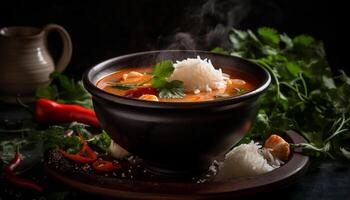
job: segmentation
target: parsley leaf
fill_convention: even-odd
[[[159,96],[159,97],[164,98],[183,98],[185,95],[183,87],[183,82],[178,80],[174,80],[169,82],[167,79],[172,73],[174,70],[173,64],[171,60],[166,60],[156,64],[153,73],[154,76],[151,81],[151,85],[158,90]]]
[[[277,30],[271,28],[263,27],[261,28],[259,28],[258,31],[259,36],[261,36],[261,38],[267,42],[272,44],[274,45],[278,45],[280,41],[280,36],[277,31]]]
[[[102,133],[98,135],[95,135],[93,138],[89,139],[89,143],[96,145],[99,149],[105,151],[105,152],[109,152],[110,151],[109,148],[111,143],[111,139],[108,134],[104,131],[102,131]]]
[[[37,88],[36,91],[36,97],[40,98],[53,99],[57,98],[59,94],[58,95],[58,90],[56,86],[54,85],[50,86],[46,86],[42,87],[42,86]]]
[[[160,88],[159,92],[159,96],[162,98],[183,98],[185,95],[183,88],[183,82],[178,80],[174,80],[170,82],[166,82],[166,84],[161,88]]]
[[[156,76],[154,77],[153,77],[151,81],[151,85],[155,88],[160,89],[164,87],[166,87],[164,86],[168,83],[166,79],[162,77],[158,77]]]
[[[293,42],[295,45],[306,46],[310,45],[315,42],[314,38],[308,35],[298,35],[300,36],[296,36],[293,40]]]
[[[298,64],[294,62],[288,62],[286,66],[288,71],[294,76],[297,77],[299,73],[303,72],[302,71],[302,70]]]
[[[159,96],[162,98],[183,98],[185,95],[183,89],[179,88],[164,88],[159,91]]]
[[[154,68],[153,75],[157,77],[165,78],[170,76],[174,70],[173,64],[171,60],[164,60],[164,61],[157,63]]]

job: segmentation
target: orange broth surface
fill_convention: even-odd
[[[230,81],[227,82],[226,88],[222,89],[214,90],[210,92],[202,91],[198,94],[194,94],[194,92],[185,92],[185,96],[182,98],[160,98],[157,96],[160,102],[192,102],[207,101],[214,100],[220,98],[228,98],[233,96],[237,96],[250,91],[254,90],[256,87],[252,80],[241,72],[236,71],[230,68],[222,68],[223,72],[230,75]],[[119,70],[106,76],[99,80],[96,84],[97,87],[109,93],[119,96],[124,96],[127,91],[113,87],[113,84],[130,84],[145,83],[142,87],[151,86],[150,82],[146,82],[152,80],[152,75],[148,74],[154,69],[151,67],[140,67],[136,68],[127,68]],[[123,80],[123,74],[126,74],[132,71],[138,72],[144,75],[140,77],[134,77]]]

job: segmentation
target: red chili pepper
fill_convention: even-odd
[[[43,188],[34,182],[33,181],[20,178],[12,174],[7,174],[6,177],[7,180],[13,184],[17,186],[23,187],[25,188],[29,188],[39,192],[43,192]]]
[[[14,175],[13,173],[16,167],[20,164],[21,160],[21,157],[19,153],[17,152],[15,155],[15,156],[5,168],[5,170],[4,170],[6,174],[5,176],[8,182],[9,182],[17,186],[23,187],[25,188],[29,188],[39,192],[43,192],[43,188],[34,182],[33,181],[20,178]]]
[[[128,97],[137,98],[145,94],[156,95],[157,91],[155,88],[149,87],[142,87],[138,88],[132,89],[126,91],[124,95],[124,96]]]
[[[92,157],[83,156],[78,153],[79,154],[71,154],[64,151],[60,149],[59,151],[61,152],[63,156],[73,161],[80,163],[91,163],[95,161],[97,159]]]
[[[121,168],[121,165],[118,164],[110,161],[100,160],[96,160],[92,165],[93,169],[97,171],[98,172],[110,172],[115,171]]]
[[[13,172],[18,165],[20,164],[21,158],[20,154],[17,151],[14,157],[10,162],[5,168],[5,170],[4,168],[5,173],[13,173]]]
[[[73,161],[80,163],[90,163],[94,162],[97,158],[97,154],[89,147],[87,143],[81,135],[79,135],[83,145],[82,149],[77,153],[75,154],[68,153],[61,149],[59,150],[62,154],[65,157]]]
[[[35,108],[34,117],[37,122],[44,123],[60,123],[71,122],[75,121],[90,125],[97,128],[100,128],[100,124],[97,119],[94,111],[83,107],[78,105],[59,104],[59,103],[46,99],[38,99]]]

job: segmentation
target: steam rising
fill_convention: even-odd
[[[209,0],[197,8],[188,8],[188,17],[185,18],[186,22],[180,27],[181,31],[174,34],[174,35],[163,38],[161,48],[166,49],[195,50],[210,50],[218,46],[228,48],[230,45],[228,38],[229,31],[233,28],[254,28],[258,26],[267,26],[278,23],[282,20],[282,14],[280,9],[273,1],[261,0]]]

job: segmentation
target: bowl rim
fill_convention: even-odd
[[[97,97],[106,101],[121,104],[127,105],[135,107],[150,108],[159,108],[168,109],[172,108],[179,109],[184,108],[182,109],[205,107],[209,107],[221,105],[229,105],[241,103],[248,99],[253,99],[251,98],[257,97],[267,89],[271,82],[271,76],[269,72],[264,68],[259,65],[248,60],[240,57],[199,50],[156,50],[154,51],[146,51],[128,54],[123,55],[111,58],[97,64],[87,69],[83,75],[83,83],[85,88],[93,97]],[[99,88],[91,81],[90,76],[93,76],[93,72],[98,73],[97,71],[110,63],[126,58],[150,54],[155,54],[166,53],[171,53],[184,52],[195,53],[212,54],[217,56],[226,57],[238,59],[251,65],[253,65],[261,70],[265,76],[265,78],[262,83],[255,89],[249,92],[236,96],[221,99],[217,99],[209,101],[193,102],[159,102],[147,101],[120,96],[109,93]]]

